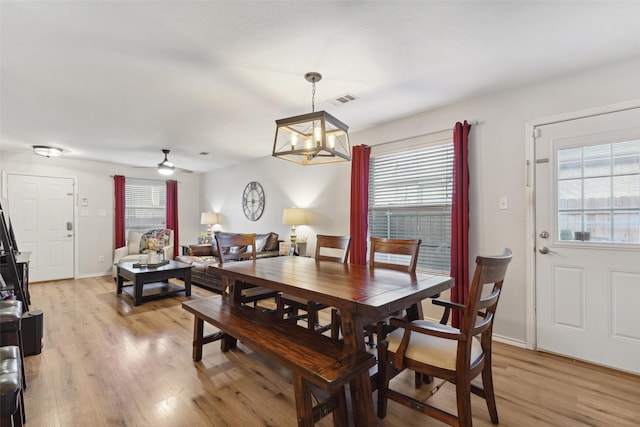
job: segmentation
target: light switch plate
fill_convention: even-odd
[[[503,210],[509,209],[508,208],[508,197],[506,196],[500,196],[499,199],[498,209]]]

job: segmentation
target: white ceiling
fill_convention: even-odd
[[[554,2],[530,1],[336,1],[0,1],[0,56],[1,64],[0,137],[3,151],[30,151],[33,144],[55,145],[64,149],[65,156],[150,167],[162,160],[161,148],[172,149],[169,159],[182,168],[207,171],[271,154],[276,119],[311,112],[311,85],[303,77],[308,70],[322,73],[324,79],[317,84],[316,110],[325,109],[356,131],[402,116],[527,83],[634,56],[640,55],[640,1],[617,2],[613,1]],[[338,107],[327,102],[349,92],[358,100]]]

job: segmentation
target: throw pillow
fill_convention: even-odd
[[[269,237],[269,233],[265,234],[260,234],[256,235],[256,252],[258,253],[264,251]],[[247,252],[251,252],[251,246],[247,247]]]
[[[190,255],[199,257],[206,256],[212,256],[211,247],[207,245],[190,245],[189,248]]]
[[[264,251],[273,251],[278,250],[278,239],[279,235],[277,233],[271,232],[267,238],[266,243],[264,249]]]
[[[146,253],[160,249],[169,244],[169,241],[171,230],[165,229],[153,229],[155,230],[150,230],[142,234],[140,241],[140,248],[139,253]]]
[[[128,253],[129,255],[138,254],[140,253],[140,242],[142,234],[143,233],[133,231],[129,231],[128,236],[127,247],[128,245]]]

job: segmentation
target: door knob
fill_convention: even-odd
[[[539,252],[542,254],[549,254],[547,253],[551,252],[548,247],[544,246],[542,246],[539,248]]]

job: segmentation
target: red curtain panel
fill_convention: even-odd
[[[370,147],[365,145],[353,146],[351,181],[350,208],[350,232],[352,239],[350,254],[350,263],[360,265],[365,265],[367,261],[367,240],[368,218],[368,195]]]
[[[125,232],[125,176],[119,175],[115,175],[114,177],[115,210],[114,215],[114,242],[115,248],[124,247],[126,239]]]
[[[455,285],[451,292],[451,301],[462,304],[466,303],[470,285],[469,273],[468,235],[469,225],[469,179],[468,156],[468,138],[471,125],[464,120],[464,124],[457,122],[455,126],[453,138],[454,146],[453,185],[452,202],[451,251],[451,275],[455,281]],[[453,327],[459,327],[463,313],[455,309],[452,315],[452,323]]]
[[[166,180],[166,187],[167,191],[166,198],[166,206],[167,228],[173,230],[174,242],[173,240],[174,258],[179,255],[179,246],[178,217],[178,181],[174,180]]]

